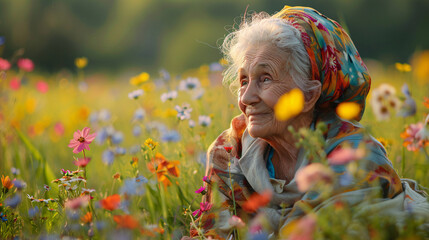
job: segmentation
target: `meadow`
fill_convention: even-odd
[[[32,61],[23,57],[8,60],[9,68],[0,61],[0,174],[2,178],[0,201],[0,239],[54,239],[58,238],[131,239],[178,239],[189,234],[191,224],[197,228],[193,212],[200,208],[201,194],[196,192],[204,183],[206,151],[213,140],[224,130],[228,128],[232,118],[240,113],[236,101],[236,96],[221,83],[224,60],[179,73],[170,73],[166,70],[148,74],[143,68],[136,73],[129,73],[113,76],[102,72],[86,74],[86,69],[92,63],[85,58],[76,58],[76,68],[52,74],[39,72]],[[414,179],[424,186],[429,186],[429,158],[427,154],[429,141],[415,136],[416,131],[406,137],[406,130],[412,128],[418,131],[429,127],[425,119],[429,111],[429,95],[428,52],[416,56],[410,64],[383,65],[374,61],[368,62],[372,83],[365,114],[361,122],[369,131],[385,145],[393,165],[401,177]],[[397,230],[396,234],[404,239],[422,239],[427,236],[418,231],[419,221],[411,219],[408,226]],[[371,238],[386,239],[392,229],[379,222],[373,222]],[[246,226],[236,225],[248,239],[264,239],[248,232]],[[76,149],[79,137],[87,138],[89,149]],[[347,236],[347,230],[339,229],[337,239]],[[333,213],[343,220],[351,216]],[[322,217],[318,221],[328,221],[329,217]],[[311,237],[324,236],[312,232]]]

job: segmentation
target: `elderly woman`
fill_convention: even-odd
[[[231,216],[241,211],[246,202],[255,192],[261,194],[259,201],[268,203],[259,211],[264,213],[274,234],[295,220],[305,215],[303,205],[316,212],[340,199],[351,205],[358,203],[374,190],[374,182],[378,183],[379,191],[386,200],[372,209],[396,212],[401,212],[407,202],[405,198],[420,202],[421,212],[429,216],[429,208],[424,197],[411,188],[410,184],[416,189],[416,183],[401,181],[391,164],[382,145],[371,137],[365,137],[359,123],[365,108],[365,99],[369,90],[371,80],[367,69],[350,38],[340,25],[309,7],[287,7],[271,17],[263,14],[256,15],[251,22],[242,23],[240,29],[228,35],[223,45],[223,49],[230,66],[225,73],[225,79],[232,79],[231,86],[238,88],[238,104],[242,114],[232,120],[230,129],[223,132],[211,146],[208,152],[207,177],[207,192],[204,201],[211,203],[219,199],[214,196],[219,194],[222,202],[221,208],[204,215],[200,218],[204,230],[203,234],[224,237],[231,233]],[[292,127],[296,130],[303,128],[314,129],[318,122],[324,122],[327,127],[324,137],[326,142],[324,151],[328,156],[334,151],[346,145],[356,149],[361,142],[366,143],[366,155],[360,161],[367,161],[359,165],[365,174],[362,182],[350,179],[347,183],[333,184],[333,198],[328,199],[312,191],[300,191],[297,185],[296,173],[312,162],[305,149],[296,147],[296,140],[288,128]],[[305,101],[301,112],[285,121],[281,121],[276,118],[274,107],[281,96],[296,88],[303,92]],[[344,102],[358,103],[360,111],[353,121],[346,121],[337,116],[335,107]],[[337,176],[344,175],[347,169],[344,165],[330,166]]]

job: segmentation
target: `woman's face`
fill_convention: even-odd
[[[282,95],[297,87],[296,85],[285,69],[287,59],[285,53],[272,44],[268,44],[256,47],[251,46],[245,53],[244,61],[239,69],[238,74],[240,84],[239,95],[239,107],[246,117],[248,125],[247,126],[249,133],[252,137],[269,138],[283,135],[287,131],[287,127],[291,121],[278,121],[275,116],[274,111],[274,106]]]

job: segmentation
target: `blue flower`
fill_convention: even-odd
[[[183,104],[182,107],[181,107],[177,105],[175,106],[175,110],[176,110],[178,114],[177,113],[177,118],[181,120],[183,120],[190,119],[191,115],[189,114],[192,112],[192,108],[187,104]]]
[[[12,197],[7,198],[4,202],[6,207],[7,206],[8,206],[12,208],[16,208],[19,204],[21,201],[21,196],[18,194],[16,194]]]
[[[100,145],[104,143],[108,137],[109,135],[107,129],[104,127],[100,129],[97,133],[95,140],[96,143]]]
[[[123,140],[123,133],[119,131],[116,131],[112,136],[111,138],[112,144],[120,144]]]
[[[223,67],[220,63],[216,62],[214,62],[210,64],[209,67],[210,71],[215,72],[219,72],[223,71]]]
[[[181,137],[179,133],[175,130],[169,130],[171,131],[167,131],[163,132],[162,136],[161,137],[161,141],[166,142],[176,142],[180,141]]]
[[[102,155],[102,160],[105,164],[110,165],[113,163],[115,155],[112,151],[108,150],[105,150]]]
[[[102,121],[106,122],[110,120],[111,119],[111,115],[110,111],[106,109],[102,109],[102,111],[101,109],[98,115],[99,120]]]
[[[138,145],[133,145],[135,146],[131,146],[128,151],[130,153],[128,154],[133,154],[138,153],[141,149],[142,148]]]
[[[0,36],[0,46],[5,45],[3,44],[7,41],[6,40],[4,36]]]
[[[2,211],[0,214],[1,221],[2,220],[4,222],[8,221],[7,220],[4,214],[3,213]]]
[[[26,183],[20,180],[13,180],[13,183],[15,187],[19,190],[21,190],[26,187]]]
[[[98,118],[98,116],[97,112],[92,112],[89,117],[89,120],[91,124],[95,124],[93,123],[97,122]]]
[[[148,181],[145,177],[141,176],[139,176],[135,178],[130,178],[125,180],[123,185],[120,190],[121,195],[122,194],[126,194],[131,196],[134,195],[140,195],[144,194],[145,190],[143,184],[148,182]]]
[[[40,211],[38,207],[38,206],[33,207],[35,208],[31,208],[28,210],[28,214],[30,218],[37,217],[35,216],[39,215]]]
[[[145,116],[145,114],[146,114],[144,109],[140,108],[138,108],[134,113],[134,120],[143,120]]]
[[[122,147],[116,147],[115,150],[115,154],[119,155],[123,155],[126,154],[126,149]]]
[[[140,126],[138,125],[136,125],[134,126],[132,131],[134,136],[136,137],[140,136],[142,130]]]
[[[168,71],[164,69],[161,69],[159,72],[160,75],[163,80],[169,81],[171,78],[171,77]]]
[[[20,170],[14,167],[11,167],[11,171],[13,175],[19,175],[20,174]]]

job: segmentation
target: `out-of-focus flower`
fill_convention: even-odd
[[[198,217],[203,213],[208,211],[212,208],[213,204],[208,202],[201,202],[200,204],[200,208],[198,209],[192,213],[194,217]]]
[[[151,138],[149,138],[145,140],[144,145],[150,149],[153,150],[158,146],[158,142],[153,141]]]
[[[3,222],[7,222],[8,221],[6,217],[3,212],[0,212],[0,218]]]
[[[327,167],[320,163],[313,163],[299,170],[296,174],[296,180],[298,188],[299,191],[304,192],[308,191],[309,190],[317,184],[328,184],[333,182],[334,173],[333,173],[331,169]]]
[[[203,186],[201,187],[195,191],[195,193],[200,194],[200,192],[203,196],[204,195],[206,191],[205,192],[206,188],[207,187]]]
[[[84,127],[82,131],[78,130],[74,133],[73,138],[70,142],[68,146],[68,147],[73,148],[73,153],[78,153],[84,150],[85,149],[90,151],[89,144],[95,139],[96,135],[95,133],[89,135],[90,129],[89,127]]]
[[[48,185],[44,184],[44,187],[45,191],[50,191],[51,189]]]
[[[420,122],[416,124],[410,124],[405,130],[405,131],[400,134],[401,138],[405,139],[404,140],[403,146],[405,146],[406,147],[408,151],[417,151],[421,148],[425,146],[429,145],[429,140],[422,139],[418,136],[417,135],[424,127],[423,123]]]
[[[101,109],[98,114],[98,119],[103,122],[108,122],[111,118],[111,114],[109,110],[107,109]]]
[[[210,183],[210,180],[208,176],[204,176],[203,179],[204,182]]]
[[[198,78],[192,77],[190,77],[184,80],[181,80],[179,84],[179,90],[183,91],[186,90],[192,90],[200,87],[201,85],[201,84]]]
[[[131,78],[130,80],[130,84],[136,86],[138,86],[145,82],[146,82],[150,79],[150,75],[148,73],[144,72],[142,72],[142,73],[136,76]]]
[[[65,208],[74,210],[78,209],[82,207],[86,207],[89,203],[90,197],[89,195],[83,195],[85,196],[76,197],[78,198],[70,199],[66,200],[65,204]]]
[[[93,219],[92,214],[92,212],[87,212],[82,218],[81,216],[81,221],[86,224],[87,223],[91,223]]]
[[[62,136],[64,134],[65,130],[65,129],[64,125],[60,122],[56,122],[54,126],[54,131],[57,136]]]
[[[21,203],[21,198],[20,194],[15,194],[14,196],[6,198],[4,202],[6,207],[7,206],[8,206],[14,209]]]
[[[144,119],[145,115],[146,114],[144,109],[140,108],[138,108],[134,113],[134,120],[138,120],[140,121]]]
[[[424,84],[428,82],[429,78],[429,50],[424,50],[426,51],[419,52],[415,54],[414,55],[412,59],[412,63],[414,71],[413,72],[417,80],[420,84]]]
[[[115,173],[112,177],[115,179],[120,179],[121,176],[120,173],[116,172],[118,173]]]
[[[44,93],[45,93],[49,90],[49,86],[47,82],[43,81],[38,81],[36,84],[36,88],[39,92]]]
[[[133,135],[136,137],[140,136],[142,130],[140,126],[139,125],[135,125],[132,130]]]
[[[6,41],[6,38],[4,36],[0,36],[0,46],[4,45]]]
[[[9,177],[9,176],[4,177],[3,174],[1,178],[2,186],[5,188],[9,190],[10,189],[14,186],[13,183]]]
[[[190,119],[188,122],[188,124],[190,128],[194,128],[196,124],[195,121]]]
[[[304,106],[304,95],[300,89],[296,88],[289,91],[291,92],[286,93],[280,97],[274,108],[276,118],[281,121],[285,121],[299,114],[302,110]]]
[[[131,99],[137,99],[144,94],[144,93],[143,89],[138,89],[136,90],[135,90],[129,93],[128,96]]]
[[[245,224],[240,217],[233,215],[228,221],[229,225],[233,227],[239,228],[243,228],[245,225]]]
[[[86,92],[88,89],[88,83],[87,85],[86,81],[82,80],[80,81],[79,81],[78,85],[78,89],[82,92]]]
[[[120,195],[116,194],[109,196],[101,200],[100,199],[100,203],[102,207],[103,208],[107,210],[112,211],[118,208],[120,205],[121,200]]]
[[[164,102],[168,100],[170,100],[170,101],[176,98],[177,98],[178,94],[177,91],[173,90],[174,91],[170,91],[162,94],[161,97],[161,101]]]
[[[38,206],[33,207],[35,208],[31,208],[28,210],[28,214],[30,218],[33,218],[39,215],[40,211]]]
[[[197,88],[199,89],[194,89],[192,92],[192,98],[193,100],[197,100],[201,99],[205,92],[206,91],[202,88]]]
[[[0,71],[6,71],[10,69],[11,65],[6,59],[0,58]]]
[[[218,62],[214,62],[210,64],[209,67],[211,72],[219,72],[223,71],[223,67],[222,64],[221,64]]]
[[[118,155],[122,155],[126,154],[126,149],[122,147],[117,146],[115,149],[115,154]]]
[[[12,90],[18,90],[20,88],[21,84],[20,80],[16,77],[13,77],[10,81],[9,85]]]
[[[86,67],[88,63],[88,59],[85,57],[79,57],[81,58],[76,58],[75,60],[75,64],[77,68],[82,69]]]
[[[148,163],[147,164],[148,169],[153,173],[156,173],[158,181],[163,183],[165,187],[166,186],[172,185],[170,181],[166,175],[171,175],[175,177],[179,177],[180,172],[178,167],[177,166],[179,165],[179,161],[169,161],[160,153],[156,153],[154,158]]]
[[[309,214],[296,221],[290,224],[285,228],[281,230],[281,237],[285,239],[296,240],[313,240],[314,230],[315,232],[316,226],[316,216],[313,214]]]
[[[343,165],[348,163],[354,161],[361,159],[365,156],[365,150],[360,148],[355,149],[351,148],[346,148],[340,147],[342,148],[337,148],[331,152],[328,156],[328,162],[333,165]]]
[[[403,93],[406,97],[405,101],[402,104],[397,114],[399,116],[404,117],[413,116],[416,114],[417,108],[415,100],[411,97],[411,93],[407,84],[405,83],[402,87],[402,89],[401,89]]]
[[[91,158],[87,157],[85,158],[80,158],[77,160],[73,162],[73,164],[79,167],[86,167],[89,162],[90,162]]]
[[[20,174],[20,170],[14,167],[11,167],[11,173],[16,176],[17,175],[19,175]]]
[[[145,193],[145,188],[143,184],[148,182],[148,181],[145,177],[141,176],[137,177],[139,178],[130,178],[125,180],[123,185],[120,190],[121,195],[122,194],[125,194],[130,196],[135,195],[141,195]]]
[[[164,131],[161,136],[161,141],[166,142],[176,142],[180,141],[181,137],[179,133],[175,130],[167,130],[169,131]]]
[[[260,194],[255,192],[255,193],[251,195],[247,201],[243,204],[243,210],[245,210],[247,212],[255,212],[260,208],[265,206],[268,205],[271,200],[272,196],[272,192],[270,190],[266,190]]]
[[[398,71],[403,72],[410,72],[412,69],[410,65],[406,63],[395,63],[395,67]]]
[[[161,69],[159,72],[160,76],[163,80],[168,81],[171,79],[170,73],[166,70],[165,69]]]
[[[199,124],[204,127],[206,127],[210,125],[211,123],[211,118],[209,116],[201,115],[197,118],[199,119]]]
[[[129,215],[115,215],[113,218],[119,228],[134,229],[139,227],[139,223],[133,216]]]
[[[354,119],[359,116],[361,109],[359,104],[354,102],[343,102],[338,105],[336,109],[336,112],[339,117],[346,120],[350,120]]]
[[[183,104],[182,107],[181,107],[177,105],[176,104],[175,109],[177,112],[177,118],[181,120],[183,120],[190,119],[191,115],[189,114],[192,112],[192,108],[187,104]]]
[[[424,97],[423,105],[427,108],[429,109],[429,98],[428,97]]]
[[[115,131],[113,135],[111,136],[111,140],[112,144],[116,144],[115,145],[122,143],[122,142],[124,138],[123,133],[119,131]]]
[[[424,125],[416,134],[416,137],[423,140],[429,141],[429,114],[428,114],[425,120]]]
[[[16,189],[20,190],[24,189],[27,185],[24,181],[14,179],[12,182],[13,184],[16,188]]]
[[[375,116],[378,121],[386,120],[390,118],[391,114],[391,110],[398,111],[401,105],[399,100],[396,96],[396,91],[394,87],[388,84],[384,83],[379,86],[372,91],[371,98],[371,105]]]
[[[18,67],[22,70],[26,72],[30,72],[33,71],[34,67],[34,63],[32,62],[33,61],[27,58],[22,58],[24,59],[19,59],[17,62]]]
[[[101,128],[97,133],[97,135],[95,139],[95,142],[99,145],[103,144],[109,136],[108,129],[105,127]]]
[[[108,150],[105,150],[102,155],[102,160],[105,164],[110,165],[113,163],[115,155],[112,151]]]

